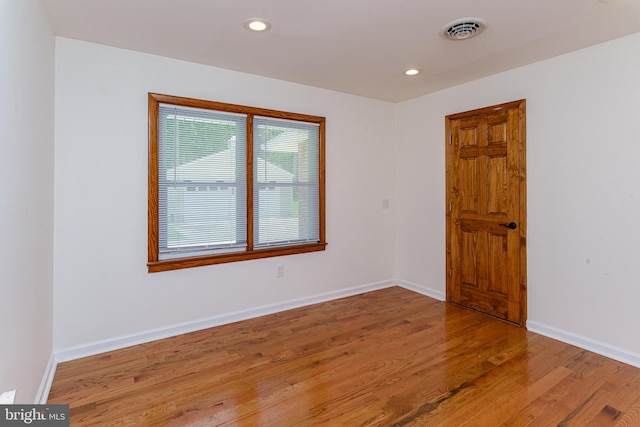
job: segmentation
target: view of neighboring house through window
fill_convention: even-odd
[[[159,191],[159,260],[213,252],[245,250],[247,245],[246,226],[246,116],[221,113],[198,109],[190,109],[161,103],[159,115]]]
[[[149,171],[149,271],[155,271],[320,250],[324,250],[324,118],[319,117],[161,95],[149,94],[149,134],[150,152]]]
[[[318,241],[319,235],[319,128],[318,124],[300,123],[262,117],[255,117],[253,131],[254,138],[253,163],[255,171],[253,205],[258,214],[254,216],[254,247],[262,247],[300,242]]]

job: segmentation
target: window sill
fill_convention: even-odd
[[[316,243],[314,244],[264,249],[247,252],[240,252],[209,256],[181,258],[158,261],[151,261],[147,263],[149,273],[196,267],[210,265],[271,257],[289,255],[313,252],[324,251],[327,243]]]

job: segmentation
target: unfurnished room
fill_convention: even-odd
[[[0,425],[137,426],[640,426],[640,280],[637,272],[640,236],[640,143],[634,129],[640,118],[640,0],[482,1],[354,0],[319,2],[283,0],[0,0],[0,115],[4,122],[0,161],[0,308],[3,321],[0,349]]]

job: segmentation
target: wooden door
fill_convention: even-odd
[[[452,115],[446,116],[447,208],[447,301],[480,311],[499,318],[524,326],[526,321],[526,247],[525,116],[526,104],[525,99],[505,104]]]

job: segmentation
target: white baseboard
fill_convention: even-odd
[[[565,331],[534,321],[527,321],[527,328],[528,330],[578,347],[609,358],[640,368],[640,354],[636,354],[620,348],[588,338]]]
[[[402,280],[396,279],[395,283],[399,286],[407,289],[421,294],[441,301],[445,301],[446,297],[445,293],[430,288],[426,288],[422,286],[409,282]]]
[[[57,363],[68,361],[169,337],[209,328],[301,307],[373,291],[394,286],[398,286],[444,302],[447,296],[443,292],[402,280],[397,279],[375,283],[324,293],[263,306],[170,326],[106,340],[98,341],[83,345],[61,349],[54,352],[51,357],[38,392],[35,403],[46,403],[55,372]],[[526,323],[528,330],[584,349],[636,367],[640,367],[640,355],[534,321],[530,321]]]
[[[532,332],[552,338],[568,344],[574,345],[578,347],[609,358],[640,368],[640,354],[636,354],[623,349],[600,342],[565,331],[534,321],[527,321],[527,329]],[[446,295],[445,293],[421,286],[413,283],[401,280],[395,280],[397,285],[433,298],[442,301],[446,301]]]
[[[34,404],[46,404],[53,380],[54,378],[57,365],[53,352],[50,357],[34,402]]]
[[[314,304],[364,293],[399,285],[404,286],[394,281],[385,281],[310,296],[254,308],[229,313],[221,315],[156,329],[143,332],[61,349],[55,351],[55,362],[60,363],[144,343],[226,324]]]

